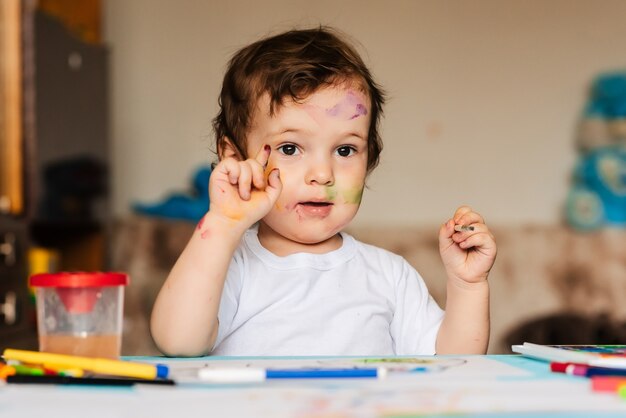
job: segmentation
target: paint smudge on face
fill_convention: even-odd
[[[326,194],[326,199],[329,201],[334,201],[337,195],[337,191],[335,186],[329,186],[328,188],[327,186],[325,190]]]
[[[344,190],[342,193],[345,203],[360,204],[361,202],[364,188],[361,186],[362,187],[357,187],[350,189]]]
[[[325,110],[326,115],[333,117],[340,117],[347,120],[351,120],[367,114],[367,108],[362,102],[359,96],[354,91],[348,91],[344,99],[331,108]]]
[[[362,99],[362,96],[351,90],[346,93],[345,97],[331,108],[323,108],[317,105],[309,104],[304,104],[303,108],[315,122],[321,126],[324,122],[324,118],[330,117],[345,120],[352,120],[368,114],[368,110]]]
[[[209,229],[206,230],[201,233],[201,238],[204,239],[209,238],[207,237],[211,234],[210,233]]]
[[[367,110],[365,106],[362,104],[360,103],[356,105],[356,113],[349,119],[351,120],[361,116],[367,115]]]
[[[204,222],[204,217],[202,217],[199,222],[196,229],[199,230],[201,229]]]

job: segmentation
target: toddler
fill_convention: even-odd
[[[439,231],[439,248],[447,275],[447,300],[445,313],[430,296],[422,278],[402,257],[359,241],[343,231],[358,211],[368,174],[377,166],[382,145],[378,130],[384,95],[356,51],[334,30],[323,27],[306,30],[294,30],[260,40],[238,51],[229,63],[220,97],[220,110],[214,121],[219,162],[212,172],[209,185],[210,206],[159,292],[151,317],[151,332],[160,351],[170,356],[233,355],[396,355],[485,354],[489,336],[489,290],[487,278],[496,255],[496,244],[482,217],[467,206],[459,207]]]

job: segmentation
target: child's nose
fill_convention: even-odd
[[[331,185],[334,183],[334,179],[332,167],[328,162],[324,162],[317,160],[319,161],[313,162],[307,171],[305,180],[307,184],[312,184],[314,183],[320,185]]]

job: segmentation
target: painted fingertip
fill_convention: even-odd
[[[267,144],[265,145],[264,146],[264,151],[267,153],[271,152],[271,147]]]

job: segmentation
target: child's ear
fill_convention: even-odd
[[[243,160],[243,156],[241,154],[238,149],[228,137],[224,137],[220,143],[218,147],[218,155],[220,160],[227,158],[233,158],[239,160]]]

